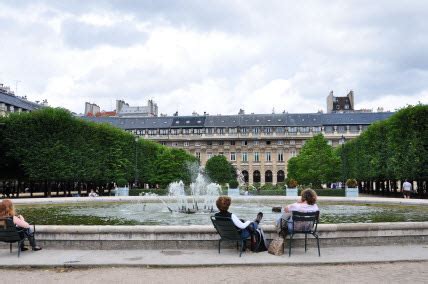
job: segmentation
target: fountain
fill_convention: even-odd
[[[169,196],[172,196],[176,198],[176,202],[175,206],[171,206],[165,204],[171,212],[176,211],[178,212],[190,214],[198,212],[203,212],[210,213],[215,211],[214,205],[217,198],[220,194],[221,186],[215,183],[208,183],[201,172],[199,172],[196,178],[195,182],[190,184],[190,191],[191,195],[187,196],[185,192],[184,184],[182,181],[176,182],[171,183],[168,187]],[[172,209],[175,207],[176,210]]]

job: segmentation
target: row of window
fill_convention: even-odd
[[[253,182],[257,183],[261,181],[261,175],[260,171],[256,170],[252,173],[253,178]],[[268,170],[264,173],[266,183],[273,182],[273,175],[272,171]],[[285,178],[285,172],[281,170],[280,169],[277,173],[277,182],[284,182]],[[244,180],[244,182],[249,182],[249,172],[245,170],[242,171],[242,176]]]
[[[249,153],[245,152],[238,153],[234,152],[230,152],[229,155],[229,160],[233,162],[237,160],[240,153],[240,161],[243,162],[248,162],[249,160]],[[272,160],[272,153],[270,152],[265,152],[264,155],[264,161],[267,162],[271,162]],[[276,161],[279,162],[284,162],[284,154],[282,151],[277,153],[276,157]],[[260,162],[260,156],[261,156],[259,152],[253,152],[252,154],[253,158],[252,161],[255,162]],[[294,149],[290,151],[291,158],[297,155],[296,149],[295,151]],[[201,153],[196,151],[195,155],[199,160],[201,156]],[[210,159],[213,155],[213,153],[209,152],[207,154],[207,159]],[[219,155],[224,155],[224,153],[220,151]]]
[[[237,145],[237,141],[209,141],[203,142],[199,141],[193,142],[187,141],[183,141],[185,142],[171,142],[169,145],[176,147],[182,146],[186,147],[193,146],[199,147],[203,145],[210,146],[233,146]],[[274,145],[283,145],[287,144],[292,145],[296,145],[296,141],[294,140],[285,141],[281,140],[273,141],[260,141],[256,140],[250,141],[244,140],[238,142],[238,145],[245,146]],[[161,142],[162,145],[168,145],[167,142]],[[306,141],[301,141],[302,145]]]
[[[268,135],[274,133],[282,134],[286,133],[311,133],[319,133],[323,130],[327,133],[339,132],[340,133],[345,133],[349,130],[351,132],[359,132],[360,130],[364,130],[369,126],[350,125],[352,126],[329,126],[319,127],[265,127],[243,128],[191,128],[163,129],[137,129],[130,131],[137,135],[178,135],[182,134],[187,135],[196,134],[194,135],[211,134],[237,134],[239,133],[245,135],[249,133],[258,134],[264,133]]]
[[[212,146],[227,146],[231,145],[232,146],[237,145],[235,141],[211,141],[203,142],[199,141],[193,142],[188,141],[180,142],[175,141],[171,142],[162,141],[161,144],[165,146],[180,147],[189,147],[194,145],[195,147],[208,146],[208,148]],[[244,140],[246,141],[240,141],[240,145],[245,147],[246,146],[279,145],[279,146],[286,145],[304,145],[306,141],[302,140],[303,141],[297,141],[293,140],[285,141],[281,140],[273,141],[260,141],[256,140],[254,141],[250,141]],[[340,144],[344,143],[340,140],[342,139],[331,140],[327,140],[329,145],[333,145],[335,143]]]

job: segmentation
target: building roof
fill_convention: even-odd
[[[3,103],[27,110],[32,110],[37,109],[43,107],[43,106],[36,103],[34,103],[24,99],[11,94],[3,93],[5,92],[0,92],[0,103]]]
[[[136,118],[112,117],[84,117],[84,119],[101,123],[109,123],[123,129],[135,129],[144,128],[148,129],[161,128],[170,128],[229,127],[260,127],[265,126],[288,127],[311,126],[338,125],[368,125],[376,121],[387,119],[394,113],[390,112],[383,112],[381,113],[333,113],[327,114],[319,113],[297,114],[258,114],[238,115],[190,116],[156,117],[140,117]]]

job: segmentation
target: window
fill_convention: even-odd
[[[297,132],[297,128],[295,127],[288,127],[288,132],[292,133],[296,133]]]
[[[266,145],[271,145],[271,141],[266,141]]]
[[[200,160],[201,154],[200,152],[196,152],[195,155],[198,160]]]
[[[328,140],[327,142],[329,143],[327,144],[331,146],[332,144],[332,140]]]
[[[241,128],[240,131],[242,134],[246,134],[247,132],[247,128]]]
[[[211,152],[207,152],[207,158],[209,159],[213,156]]]
[[[346,126],[339,126],[338,125],[337,130],[339,133],[343,133],[346,132]]]
[[[264,131],[266,134],[270,134],[272,132],[272,128],[268,127],[267,126],[264,130]]]
[[[291,150],[290,154],[291,152],[291,157],[295,157],[297,154],[296,150]]]
[[[237,133],[237,129],[235,128],[229,128],[229,134],[236,134]]]
[[[276,130],[277,133],[284,133],[284,127],[277,127]]]
[[[210,146],[212,146],[212,141],[207,141],[207,145]]]
[[[217,128],[217,133],[220,134],[224,134],[225,133],[225,129],[223,128]]]
[[[271,152],[266,152],[265,155],[265,161],[270,162],[271,160]]]
[[[213,134],[214,132],[214,128],[207,128],[206,131],[207,134]]]
[[[247,162],[248,160],[248,156],[247,152],[242,152],[241,156],[242,154],[242,162]]]
[[[254,162],[259,162],[259,152],[254,152]]]
[[[283,152],[281,151],[280,153],[279,151],[277,157],[278,159],[277,158],[278,162],[283,162],[284,160],[283,156]]]
[[[177,142],[172,142],[172,146],[174,147],[178,147],[179,145],[179,143]]]
[[[168,129],[160,129],[160,135],[168,135]]]
[[[224,141],[220,141],[217,143],[221,146],[225,145],[224,144]]]
[[[255,140],[254,142],[253,140],[253,145],[256,146],[260,145],[259,144],[259,141]]]
[[[253,128],[253,132],[254,134],[258,134],[259,132],[259,128],[257,127],[255,128]]]
[[[189,142],[187,141],[184,142],[184,147],[188,147],[189,146]]]
[[[313,127],[312,130],[315,134],[316,133],[321,132],[321,127]]]
[[[295,140],[290,140],[290,145],[295,145]]]
[[[309,127],[300,127],[299,131],[302,133],[308,133],[309,131]]]
[[[194,129],[194,134],[198,134],[199,135],[203,134],[203,129],[197,128],[199,129]]]
[[[246,141],[241,141],[241,145],[243,146],[247,146],[248,144],[249,143],[245,140]]]
[[[277,143],[277,145],[284,145],[284,141],[282,140],[278,140]]]
[[[166,146],[168,144],[166,142],[162,141],[161,144],[162,145]]]
[[[326,133],[332,133],[333,131],[333,127],[331,126],[325,126],[324,130],[325,130]]]
[[[232,161],[236,161],[236,153],[235,152],[231,152],[230,155],[230,160]]]
[[[231,146],[235,145],[235,141],[230,141],[230,145],[233,145]]]
[[[200,145],[202,144],[198,141],[199,142],[195,142],[195,146],[198,147],[202,146]]]

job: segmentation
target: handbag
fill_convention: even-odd
[[[271,254],[279,256],[284,254],[284,239],[280,237],[277,237],[271,241],[268,248],[268,252]]]

